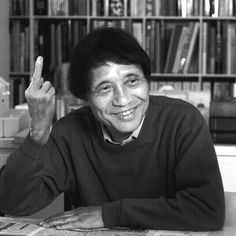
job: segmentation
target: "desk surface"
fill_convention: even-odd
[[[7,235],[3,233],[9,232],[13,233],[17,232],[17,235],[24,235],[30,232],[34,232],[33,236],[49,236],[47,235],[54,236],[95,236],[236,236],[236,227],[225,227],[221,230],[212,232],[192,232],[170,231],[164,231],[144,230],[142,231],[122,229],[110,229],[112,230],[104,229],[105,230],[100,229],[92,231],[80,231],[58,230],[51,228],[43,228],[38,226],[37,223],[41,221],[38,219],[21,218],[21,217],[17,218],[11,217],[0,217],[0,235]]]
[[[209,232],[210,233],[205,232],[201,233],[202,232],[180,232],[164,231],[166,232],[160,231],[131,231],[102,231],[97,231],[83,232],[63,231],[59,231],[55,232],[55,230],[44,230],[36,234],[36,236],[48,236],[50,233],[50,236],[60,236],[64,235],[69,236],[98,236],[235,236],[236,234],[236,227],[224,227],[223,229],[219,231]]]

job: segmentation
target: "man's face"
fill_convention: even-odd
[[[89,103],[96,118],[107,127],[112,137],[115,141],[124,139],[134,131],[140,124],[146,112],[149,102],[149,86],[141,68],[135,65],[125,65],[109,62],[106,64],[98,67],[92,70],[91,75],[91,89],[89,97]]]

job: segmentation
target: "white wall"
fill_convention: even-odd
[[[232,145],[215,145],[215,149],[217,154],[218,161],[222,177],[222,179],[224,187],[224,191],[229,192],[236,192],[236,146]]]

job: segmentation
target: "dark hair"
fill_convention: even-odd
[[[134,64],[139,65],[142,69],[145,76],[149,81],[151,72],[150,60],[147,54],[134,37],[133,35],[124,30],[117,28],[99,28],[91,32],[82,39],[78,44],[74,50],[71,61],[70,65],[68,81],[69,89],[73,95],[77,97],[82,99],[87,100],[87,96],[90,88],[90,73],[92,69],[104,64],[108,61],[121,64]]]

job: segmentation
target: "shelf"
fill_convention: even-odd
[[[73,19],[78,20],[76,19],[81,20],[86,20],[90,18],[87,16],[40,16],[36,15],[38,16],[33,16],[33,19],[36,20],[75,20]]]
[[[15,77],[26,76],[30,76],[30,72],[10,72],[9,76],[12,77],[10,76]]]
[[[227,59],[229,53],[225,53],[224,57],[217,57],[224,59],[215,62],[213,73],[204,73],[208,72],[210,53],[216,58],[216,54],[220,51],[217,47],[222,46],[221,51],[230,49],[226,49],[225,32],[218,32],[219,28],[225,28],[221,26],[229,26],[235,22],[235,32],[236,30],[236,17],[226,16],[213,17],[205,15],[204,4],[204,0],[197,2],[193,1],[192,15],[184,8],[178,9],[174,8],[174,12],[187,16],[174,16],[172,9],[164,9],[167,15],[161,15],[160,10],[158,14],[153,15],[154,10],[149,14],[143,15],[146,1],[142,1],[142,14],[132,15],[133,8],[129,9],[124,7],[123,16],[107,16],[110,12],[107,4],[100,12],[92,0],[83,2],[83,11],[72,11],[68,7],[68,11],[64,11],[65,15],[34,15],[36,1],[30,0],[19,0],[24,3],[27,9],[27,16],[12,15],[9,17],[10,25],[10,34],[13,29],[19,32],[19,28],[24,30],[25,36],[29,37],[29,49],[27,61],[24,67],[10,67],[14,70],[29,70],[31,73],[34,69],[34,60],[40,53],[45,59],[44,71],[48,77],[51,76],[49,67],[51,58],[52,48],[57,51],[58,34],[63,34],[60,41],[64,43],[71,42],[61,49],[61,54],[66,54],[66,61],[70,57],[70,53],[78,41],[95,27],[99,27],[103,24],[107,24],[107,26],[122,27],[130,31],[139,41],[150,57],[152,64],[152,69],[151,80],[156,82],[159,80],[165,82],[191,82],[197,82],[200,89],[207,88],[202,84],[211,83],[211,92],[214,93],[214,82],[225,82],[234,83],[236,76],[236,70],[234,74],[229,73],[219,74],[215,68],[221,68],[221,72],[229,72],[223,66],[222,61]],[[176,67],[173,60],[167,70],[164,69],[167,59],[167,54],[170,44],[171,34],[178,23],[182,28],[187,27],[190,36],[191,31],[190,27],[196,26],[195,35],[194,39],[185,34],[184,41],[187,46],[187,36],[192,42],[192,53],[186,61]],[[9,77],[16,78],[21,77],[30,79],[31,74],[28,72],[17,72],[9,73]],[[211,41],[210,45],[204,41],[205,33],[204,28],[206,24],[211,31],[216,33],[211,38],[208,34],[206,39]],[[174,43],[173,49],[178,48],[182,59],[184,48],[178,37]],[[209,47],[215,44],[215,48],[211,48],[211,51],[204,51],[206,46]],[[37,12],[45,13],[50,12],[54,12],[46,9]],[[170,55],[177,60],[177,51]],[[69,48],[69,53],[64,51],[64,48]],[[13,53],[20,55],[14,52],[20,49],[17,46]],[[20,26],[15,24],[18,19]],[[54,40],[51,40],[52,34],[54,34]],[[207,54],[205,60],[202,56]],[[76,12],[81,15],[73,15]],[[187,69],[183,68],[188,64]],[[221,67],[217,67],[220,62]],[[176,73],[182,71],[186,73]],[[16,12],[12,9],[11,13]],[[232,68],[234,64],[232,61]]]

